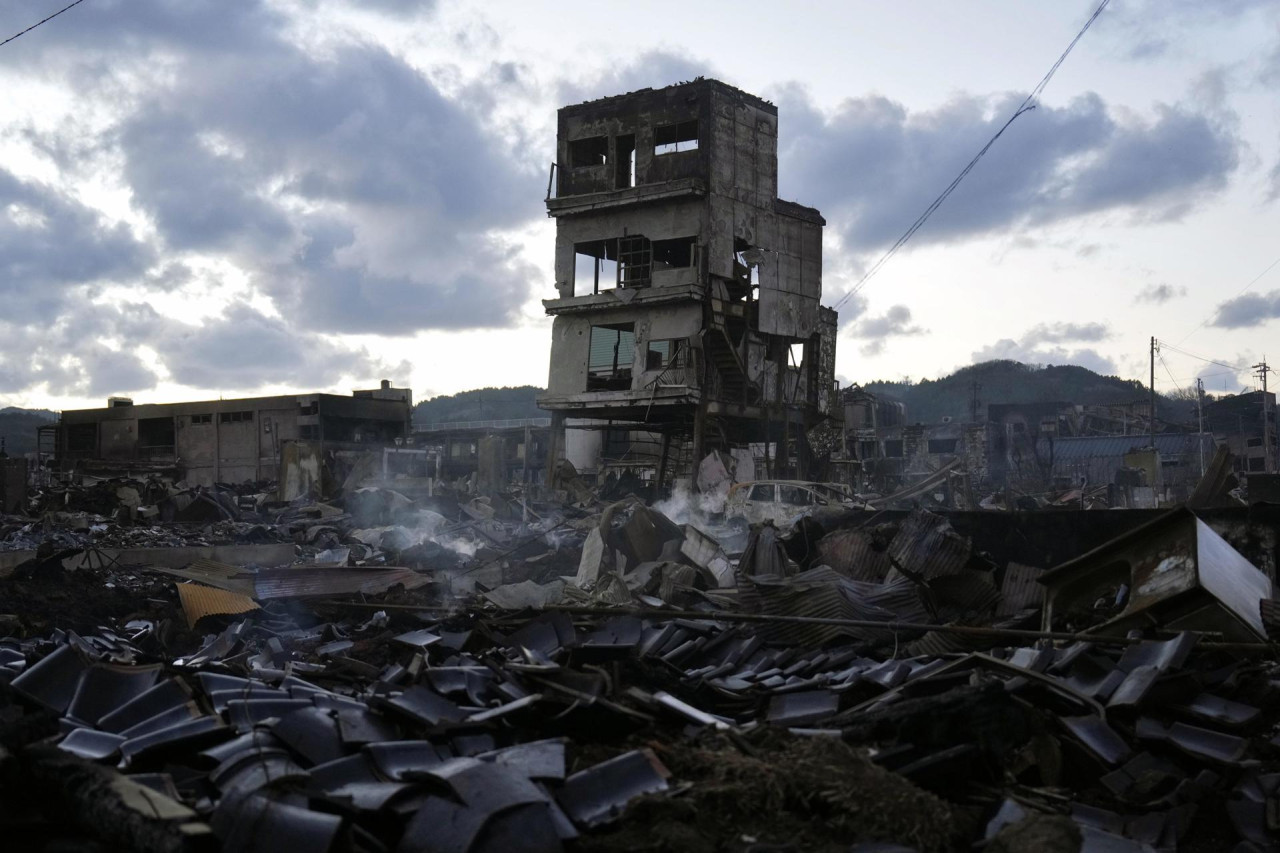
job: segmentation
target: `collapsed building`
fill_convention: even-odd
[[[1276,402],[1274,393],[1266,391],[1256,391],[1223,397],[1203,404],[1203,426],[1222,443],[1227,445],[1236,461],[1236,470],[1243,473],[1274,473],[1280,454],[1275,423]]]
[[[178,403],[135,405],[131,398],[112,397],[105,408],[62,411],[57,422],[41,429],[41,446],[50,449],[49,468],[101,475],[151,471],[168,472],[194,486],[276,479],[284,446],[293,440],[311,443],[320,453],[395,444],[411,437],[412,390],[394,387],[385,379],[378,389],[356,390],[350,397],[320,393]]]
[[[565,429],[594,433],[577,452],[599,460],[603,444],[617,449],[603,455],[648,469],[661,488],[670,477],[687,477],[709,450],[758,447],[769,476],[807,477],[811,461],[806,435],[833,407],[836,313],[820,305],[823,219],[818,211],[777,197],[778,110],[773,104],[715,80],[702,79],[565,107],[559,110],[557,148],[545,205],[556,222],[555,279],[558,296],[543,302],[554,323],[548,388],[538,404],[552,415],[547,471],[552,472],[571,447]]]
[[[992,507],[981,502],[997,491],[1017,496],[1025,508],[1038,505],[1150,508],[1173,506],[1188,500],[1208,470],[1218,447],[1246,450],[1261,460],[1261,440],[1221,431],[1194,432],[1163,423],[1152,435],[1148,403],[1086,405],[1055,401],[991,404],[974,410],[966,422],[944,417],[940,423],[912,423],[905,405],[854,386],[841,391],[843,419],[831,464],[834,477],[865,494],[887,496],[898,502],[927,498],[933,505],[957,508]],[[1231,455],[1232,467],[1261,466]]]

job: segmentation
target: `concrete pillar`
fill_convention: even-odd
[[[671,439],[670,431],[662,432],[660,457],[657,472],[655,487],[655,499],[659,496],[666,473],[668,461]]]
[[[501,435],[487,435],[480,438],[477,444],[477,467],[476,492],[482,495],[495,495],[506,488],[505,441]]]
[[[560,447],[564,439],[565,421],[565,413],[558,411],[553,411],[551,417],[551,423],[548,434],[547,464],[545,478],[546,485],[550,488],[555,488],[555,476]]]
[[[704,434],[706,427],[706,408],[704,403],[699,403],[695,409],[692,442],[692,471],[690,475],[691,486],[696,489],[696,471],[705,454]]]

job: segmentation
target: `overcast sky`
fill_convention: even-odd
[[[0,404],[64,408],[101,405],[113,393],[151,401],[364,387],[386,377],[422,396],[483,386],[546,383],[550,336],[540,299],[553,297],[553,228],[543,205],[558,105],[712,75],[779,105],[780,194],[825,214],[824,304],[836,304],[996,130],[1087,20],[1097,0],[954,2],[450,2],[446,0],[88,0],[0,50]],[[1036,109],[1019,118],[913,241],[841,309],[838,374],[844,382],[933,377],[990,357],[1078,365],[1145,381],[1150,335],[1228,368],[1165,348],[1157,362],[1157,388],[1189,387],[1201,375],[1210,391],[1252,387],[1246,366],[1269,354],[1280,366],[1280,263],[1246,289],[1280,254],[1280,1],[1114,0],[1055,76]],[[66,6],[66,0],[0,0],[0,38]]]

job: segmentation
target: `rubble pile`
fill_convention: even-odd
[[[1280,764],[1280,668],[1267,634],[1277,618],[1267,577],[1184,509],[1048,572],[982,554],[943,517],[921,511],[886,522],[873,512],[791,526],[755,525],[741,551],[634,499],[553,511],[461,496],[415,500],[371,489],[334,503],[279,506],[270,524],[297,547],[293,566],[242,566],[199,559],[184,567],[105,565],[68,571],[55,553],[17,567],[0,586],[0,752],[0,828],[23,849],[254,850],[404,851],[595,850],[948,850],[964,848],[1098,850],[1273,849]]]

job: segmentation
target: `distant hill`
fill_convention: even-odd
[[[0,437],[4,437],[5,452],[14,457],[21,456],[36,450],[37,440],[37,427],[55,421],[55,413],[48,410],[32,410],[13,407],[0,408]]]
[[[413,419],[416,426],[444,422],[502,420],[548,417],[548,413],[537,408],[536,398],[544,389],[532,386],[495,388],[490,387],[434,397],[418,403],[414,409]]]
[[[973,382],[980,384],[977,394],[983,413],[987,404],[1063,401],[1078,404],[1101,404],[1124,403],[1146,399],[1149,392],[1146,386],[1137,381],[1102,375],[1083,367],[1073,365],[1045,366],[1027,365],[1013,360],[996,360],[965,367],[948,376],[913,383],[877,381],[864,385],[865,389],[882,397],[905,403],[909,423],[936,423],[948,416],[960,422],[969,418]],[[1158,395],[1157,406],[1159,419],[1171,422],[1187,422],[1193,415],[1192,401]]]

